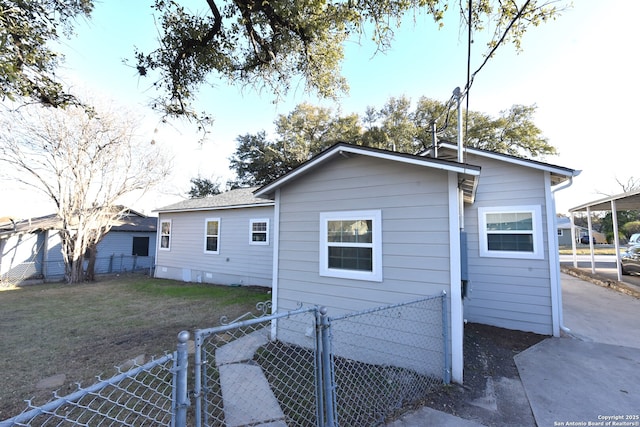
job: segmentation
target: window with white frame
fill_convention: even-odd
[[[250,219],[250,245],[269,245],[269,219]]]
[[[205,253],[215,254],[219,254],[220,220],[219,218],[209,218],[205,220],[205,247],[204,249]]]
[[[360,280],[382,281],[382,272],[381,211],[353,211],[320,213],[320,275]]]
[[[496,208],[490,207],[478,208],[479,222],[479,228],[480,256],[489,257],[512,258],[539,259],[544,258],[543,245],[541,210],[540,206],[513,206]]]
[[[171,220],[162,220],[160,223],[160,245],[159,250],[170,250],[171,238]]]

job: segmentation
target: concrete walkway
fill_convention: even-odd
[[[227,344],[217,349],[215,355],[216,365],[219,371],[225,421],[227,427],[253,426],[270,427],[286,427],[284,414],[268,383],[260,366],[253,362],[253,356],[257,349],[268,343],[268,328],[263,328]]]
[[[516,356],[515,360],[538,427],[569,425],[621,425],[640,426],[640,336],[638,329],[640,317],[640,300],[571,276],[562,274],[564,324],[569,330],[569,338],[550,338],[530,348]]]
[[[570,330],[561,338],[549,338],[517,355],[515,361],[519,371],[521,384],[538,427],[578,425],[615,425],[640,426],[640,355],[640,299],[608,289],[566,274],[562,274],[564,325]],[[392,423],[388,427],[457,426],[483,426],[477,423],[425,407],[410,413]],[[515,393],[496,393],[497,405],[512,405]],[[504,425],[525,425],[523,419],[504,419]]]

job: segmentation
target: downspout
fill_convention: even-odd
[[[559,261],[555,268],[557,271],[558,277],[555,288],[556,300],[558,305],[556,309],[558,314],[558,319],[559,329],[567,334],[571,333],[570,329],[565,326],[563,320],[563,306],[562,293],[561,282],[559,272]],[[568,181],[555,187],[551,189],[552,198],[554,203],[554,211],[555,209],[555,193],[560,190],[570,187],[573,183],[573,176],[571,176]],[[572,222],[572,235],[574,234],[573,229],[573,219]],[[557,244],[555,250],[558,251]],[[554,217],[554,224],[555,222],[555,215]],[[557,229],[556,231],[556,237],[557,235]],[[557,242],[557,236],[556,239]]]
[[[274,201],[273,226],[272,231],[273,235],[272,262],[272,290],[271,294],[272,300],[272,313],[277,313],[279,308],[278,304],[279,294],[279,256],[280,234],[280,190],[279,188],[275,190]],[[273,341],[277,338],[277,321],[275,318],[271,324],[271,335]]]

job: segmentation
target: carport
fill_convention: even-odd
[[[573,215],[577,212],[586,212],[588,223],[588,229],[589,237],[593,235],[591,216],[591,212],[605,211],[606,212],[612,211],[612,218],[614,235],[615,253],[619,255],[620,247],[618,232],[617,211],[640,210],[640,190],[634,191],[608,197],[584,204],[570,209],[571,217],[571,228],[573,257],[574,267],[577,267],[576,229]],[[593,239],[589,238],[592,274],[596,274],[594,247]],[[619,256],[616,256],[616,261],[618,281],[622,281],[622,271]]]

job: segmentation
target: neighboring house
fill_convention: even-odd
[[[60,221],[56,214],[19,221],[6,221],[0,224],[0,278],[14,280],[39,280],[50,281],[61,280],[64,276],[64,266],[59,235]],[[155,252],[157,218],[148,217],[132,210],[127,210],[123,218],[115,222],[111,229],[97,246],[95,273],[100,274],[153,268],[153,256]]]
[[[565,246],[572,246],[571,222],[570,218],[563,217],[559,217],[557,220],[557,226],[558,244],[560,247]],[[581,227],[576,226],[576,233]],[[576,235],[576,239],[579,240],[579,239]]]
[[[459,154],[454,144],[439,144],[437,159],[430,150],[419,156],[343,144],[333,146],[304,164],[255,192],[256,197],[272,200],[275,205],[273,224],[273,309],[280,311],[296,309],[300,304],[326,306],[333,317],[340,314],[447,292],[450,299],[452,379],[462,382],[463,320],[550,335],[559,335],[562,319],[556,219],[553,192],[568,185],[577,171],[540,162],[469,148],[464,148],[465,164],[455,160]],[[176,239],[179,232],[176,226],[171,235]]]
[[[558,242],[559,246],[572,246],[571,222],[570,218],[562,217],[557,219]],[[584,243],[583,238],[589,235],[588,228],[575,225],[575,235],[576,243],[583,243],[583,244],[588,243],[588,238]],[[604,244],[608,243],[605,234],[593,230],[594,243],[600,244]]]
[[[253,193],[254,187],[234,190],[214,196],[187,200],[158,209],[158,239],[156,259],[155,277],[194,282],[214,283],[228,285],[252,285],[272,287],[273,246],[273,227],[274,201],[255,197]]]

